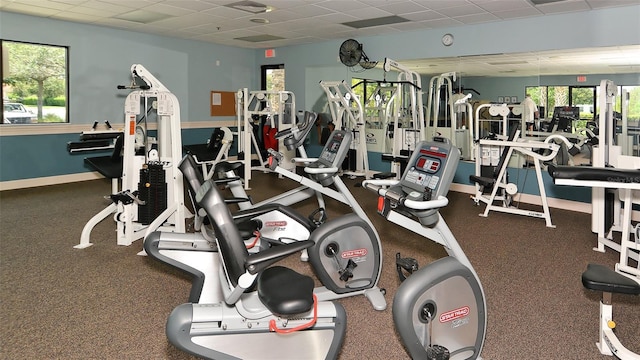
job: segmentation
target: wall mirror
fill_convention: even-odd
[[[602,79],[612,80],[619,88],[614,108],[618,129],[618,144],[624,145],[623,154],[638,156],[640,131],[638,124],[640,120],[640,45],[558,50],[503,54],[491,54],[451,58],[413,59],[397,60],[404,66],[422,75],[425,113],[430,106],[432,112],[435,104],[428,96],[430,82],[433,78],[449,73],[455,73],[452,93],[459,92],[463,95],[470,95],[469,101],[476,106],[485,103],[505,103],[511,108],[519,104],[528,93],[539,107],[539,119],[535,129],[547,131],[550,121],[556,117],[560,108],[572,108],[561,115],[573,117],[559,129],[569,133],[571,137],[578,138],[587,136],[586,131],[592,131],[599,111],[598,104],[599,86]],[[451,126],[447,103],[451,95],[443,91],[437,115],[432,113],[432,118],[437,117],[441,126]],[[389,96],[382,93],[376,96],[371,94],[380,84],[372,84],[367,87],[367,98],[378,99],[377,105],[384,104],[381,100]],[[390,151],[392,142],[387,140],[384,146],[378,141],[376,148],[369,151]],[[465,114],[458,114],[456,127],[460,128],[467,127]],[[588,162],[590,155],[588,145],[576,163]],[[353,74],[354,84],[362,81],[368,74]],[[518,123],[519,115],[511,113],[509,123]],[[366,126],[381,128],[380,120]],[[626,126],[622,126],[622,113],[626,120]],[[382,109],[376,108],[376,115],[380,115]],[[389,88],[383,88],[388,94]],[[479,136],[470,134],[462,136]]]

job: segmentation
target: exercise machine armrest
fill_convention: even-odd
[[[299,163],[312,163],[318,160],[317,158],[307,158],[295,157],[291,159],[292,162]]]
[[[245,263],[245,269],[251,274],[255,274],[265,269],[271,265],[283,259],[292,254],[308,248],[314,245],[314,242],[310,240],[305,240],[303,241],[298,241],[287,244],[272,247],[249,256]]]
[[[380,196],[379,190],[387,187],[393,186],[399,183],[399,180],[395,179],[372,179],[374,180],[368,179],[370,180],[364,180],[361,185],[365,188],[375,192],[379,194]]]
[[[319,167],[315,168],[309,167],[305,167],[304,170],[306,173],[313,174],[334,174],[338,172],[340,170],[336,167]]]
[[[425,210],[436,209],[441,208],[447,206],[448,202],[448,197],[440,196],[436,199],[432,200],[422,201],[406,199],[403,200],[402,203],[405,207],[415,210]]]

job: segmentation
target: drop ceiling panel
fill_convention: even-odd
[[[226,6],[238,0],[0,0],[0,10],[50,18],[109,27],[248,48],[260,48],[306,44],[329,40],[339,40],[425,29],[433,29],[520,18],[543,17],[548,14],[588,11],[592,9],[637,5],[640,0],[565,0],[535,7],[529,0],[283,0],[252,0],[274,8],[271,12],[255,14]],[[576,60],[586,67],[598,66],[603,71],[635,72],[640,65],[639,45],[632,50],[625,47],[605,49],[609,55],[599,54],[601,49],[565,50],[535,54],[514,54],[507,57],[500,55],[492,57],[464,57],[460,60],[438,59],[406,61],[421,72],[432,73],[434,69],[448,71],[455,65],[468,74],[489,74],[499,71],[486,63],[503,59],[521,59],[529,64],[500,65],[501,74],[514,71],[523,72],[543,71],[547,73],[576,72],[579,68],[575,64]],[[400,16],[410,21],[355,30],[341,24],[345,22],[373,19],[386,16]],[[172,16],[171,18],[145,23],[117,19],[135,10]],[[272,35],[285,39],[260,42],[240,41],[237,37]],[[263,18],[270,22],[264,25],[251,22],[250,18]],[[631,28],[638,24],[625,24]]]

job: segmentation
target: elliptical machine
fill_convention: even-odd
[[[328,188],[322,191],[330,191],[341,197],[344,202],[351,205],[354,212],[326,221],[310,233],[309,240],[313,241],[313,246],[306,248],[312,268],[324,286],[315,289],[314,293],[320,301],[329,300],[364,294],[376,310],[386,310],[386,302],[383,291],[377,285],[381,273],[382,259],[381,243],[378,234],[363,210],[338,175],[340,166],[350,148],[351,133],[343,130],[337,130],[332,133],[319,158],[307,165],[304,170],[314,176],[315,180],[300,177],[301,182],[310,186],[322,188],[321,184],[331,182],[339,191]],[[219,276],[219,269],[212,261],[210,253],[218,251],[217,247],[200,245],[203,239],[194,240],[194,235],[154,232],[145,239],[144,248],[149,256],[175,267],[191,275],[193,280],[189,301],[193,303],[206,303],[219,298],[219,286],[215,285]],[[248,209],[234,215],[234,221],[238,222],[247,219],[254,219],[259,213],[258,209]],[[277,242],[272,242],[272,247],[278,247]],[[291,241],[280,241],[284,244]]]
[[[449,256],[431,263],[412,273],[399,287],[393,301],[393,316],[395,325],[408,352],[413,359],[477,359],[480,355],[485,338],[486,322],[486,306],[484,293],[477,274],[438,210],[448,204],[446,196],[454,176],[460,156],[460,151],[445,138],[435,138],[432,142],[421,141],[416,147],[400,180],[364,180],[363,186],[379,194],[378,212],[388,220],[444,246]]]

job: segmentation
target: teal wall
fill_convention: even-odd
[[[113,124],[122,122],[124,100],[129,91],[116,89],[117,85],[131,83],[130,69],[133,64],[141,64],[179,98],[182,121],[195,121],[212,120],[209,113],[209,98],[211,90],[235,91],[242,87],[259,87],[259,74],[253,50],[166,37],[89,25],[80,24],[4,12],[0,12],[0,39],[69,46],[69,121],[73,124],[91,124],[95,121],[109,120]],[[216,66],[216,61],[220,61],[220,66]]]
[[[263,50],[246,49],[68,22],[4,12],[0,12],[0,35],[2,39],[69,46],[70,66],[69,117],[71,124],[91,124],[95,121],[109,120],[113,124],[121,123],[126,92],[116,90],[116,85],[130,83],[129,70],[132,64],[142,64],[179,98],[182,122],[234,120],[226,117],[214,118],[209,115],[209,95],[211,90],[235,91],[241,88],[259,89],[259,65],[286,64],[286,89],[296,94],[296,109],[329,113],[324,104],[320,80],[340,81],[358,77],[382,80],[383,74],[377,69],[355,74],[338,62],[337,51],[343,39],[313,44],[277,48],[275,58],[265,59]],[[505,53],[640,44],[640,5],[624,7],[430,30],[412,31],[389,35],[357,37],[370,59],[382,60],[386,57],[399,61],[406,59],[466,56],[494,53]],[[77,140],[78,134],[65,134],[0,136],[0,181],[7,181],[88,172],[81,159],[86,155],[71,155],[66,152],[66,142]],[[521,95],[525,86],[543,84],[544,78],[521,78],[514,82],[503,79],[465,78],[462,85],[478,89],[484,98],[510,93]],[[197,143],[209,137],[211,130],[209,122],[203,129],[183,129],[183,143]],[[379,153],[370,155],[372,169],[384,171],[389,166],[379,160]],[[456,41],[453,46],[445,47],[440,44],[441,35],[452,32]],[[310,155],[318,154],[320,147],[312,136],[309,147]],[[624,81],[640,83],[639,74],[630,74]],[[468,176],[465,170],[455,180],[464,183]],[[425,77],[422,83],[426,85],[429,77]]]

